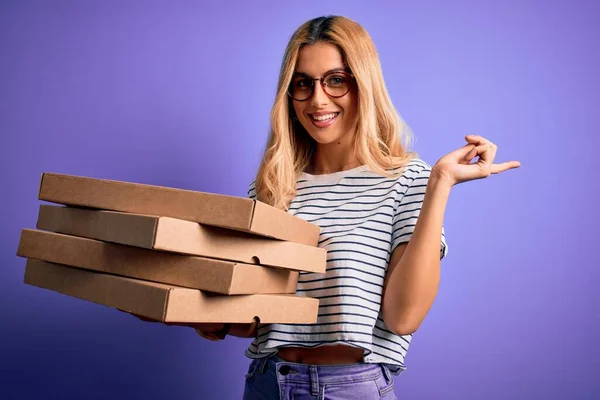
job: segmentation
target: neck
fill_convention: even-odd
[[[359,164],[355,154],[351,143],[336,142],[325,145],[318,145],[315,152],[312,162],[309,168],[312,174],[323,174],[339,172],[357,167]]]

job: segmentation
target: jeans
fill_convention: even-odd
[[[286,362],[274,355],[263,359],[256,359],[251,362],[247,373],[243,400],[397,400],[394,391],[394,380],[388,368],[382,364],[366,364],[362,363],[342,365],[311,365]]]

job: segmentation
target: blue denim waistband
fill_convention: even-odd
[[[290,362],[283,360],[276,355],[272,355],[261,359],[256,360],[255,366],[251,374],[269,372],[274,373],[277,377],[279,381],[298,382],[310,382],[314,384],[339,384],[357,382],[368,380],[376,379],[383,374],[389,382],[392,378],[391,373],[385,365],[379,364],[360,363],[336,365],[313,365]]]

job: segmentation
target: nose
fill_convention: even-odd
[[[322,86],[320,82],[316,81],[314,87],[313,96],[312,94],[311,102],[313,107],[317,107],[322,106],[327,104],[329,100],[329,98],[325,92],[324,91]]]

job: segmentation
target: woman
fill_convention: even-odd
[[[314,325],[235,325],[209,324],[195,327],[200,335],[210,338],[222,338],[226,333],[243,337],[256,337],[245,354],[252,360],[247,376],[244,399],[395,399],[393,375],[404,371],[404,360],[412,335],[423,321],[435,298],[440,277],[440,262],[447,252],[443,224],[444,213],[451,187],[461,182],[477,179],[518,167],[518,162],[492,164],[498,147],[480,136],[468,135],[465,146],[445,155],[432,167],[407,150],[410,135],[387,94],[377,53],[368,34],[361,26],[344,17],[318,17],[305,23],[296,31],[288,44],[280,74],[277,94],[271,117],[272,128],[266,151],[255,182],[250,187],[249,195],[321,226],[320,246],[328,250],[327,272],[323,274],[300,274],[297,294],[320,298],[319,320]]]

